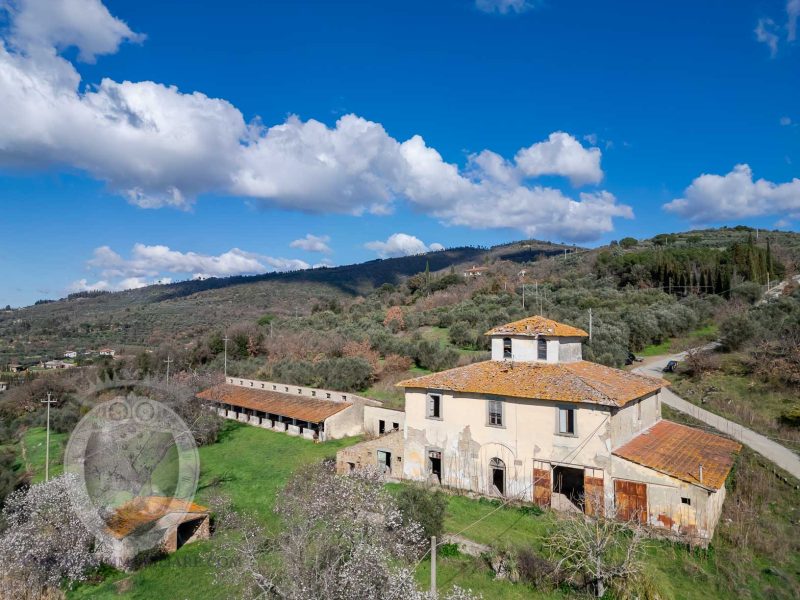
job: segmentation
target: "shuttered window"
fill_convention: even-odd
[[[441,394],[427,394],[427,416],[430,418],[441,418]]]
[[[575,435],[575,409],[569,408],[558,408],[558,432],[562,434]]]
[[[503,426],[503,403],[499,400],[488,400],[488,421],[490,425],[497,426]]]
[[[537,346],[537,355],[539,360],[547,360],[547,341],[543,339],[539,339]]]

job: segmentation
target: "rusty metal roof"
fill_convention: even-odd
[[[141,526],[157,521],[166,515],[174,513],[208,515],[208,508],[200,505],[171,497],[153,496],[134,498],[117,508],[109,519],[107,525],[108,530],[118,539],[126,537]]]
[[[490,360],[399,382],[398,387],[446,390],[465,393],[489,394],[509,397],[598,404],[612,406],[623,406],[627,403],[657,391],[669,382],[585,361],[554,364],[530,362],[511,362]]]
[[[313,423],[319,423],[352,405],[350,402],[335,402],[331,400],[314,398],[268,390],[253,389],[227,384],[221,384],[198,393],[198,398],[279,415]]]
[[[566,337],[588,337],[588,335],[584,330],[568,325],[540,316],[533,316],[495,327],[486,332],[485,335],[505,335],[547,336]]]
[[[722,487],[732,467],[736,455],[741,449],[741,444],[732,440],[691,427],[665,420],[662,420],[612,452],[616,456],[669,475],[677,479],[712,490],[716,490]],[[701,463],[703,467],[703,479],[701,483],[699,470]]]

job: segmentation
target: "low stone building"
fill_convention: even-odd
[[[394,411],[384,413],[381,409],[381,402],[355,394],[274,382],[228,377],[225,383],[200,392],[197,398],[210,402],[220,416],[267,429],[304,437],[310,440],[322,441],[364,434],[366,421],[378,430],[383,420],[383,427],[402,427],[402,412]]]
[[[396,430],[376,438],[366,441],[339,451],[336,456],[337,472],[341,474],[346,474],[355,470],[367,467],[377,467],[386,475],[389,480],[402,480],[403,468],[403,431]]]
[[[207,508],[194,503],[163,496],[149,496],[132,500],[118,507],[106,524],[111,544],[109,562],[120,569],[129,569],[141,551],[141,540],[146,531],[149,546],[153,540],[152,547],[167,553],[172,553],[184,545],[197,540],[208,539],[210,535],[209,512]]]

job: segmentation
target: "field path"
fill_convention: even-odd
[[[668,387],[662,390],[662,399],[665,404],[711,426],[715,429],[746,445],[795,477],[800,480],[800,458],[795,452],[752,430],[699,407],[685,400],[674,393]],[[658,356],[649,358],[645,364],[634,369],[635,373],[655,377],[661,377],[663,369],[670,360],[681,361],[686,357],[686,351],[682,353]],[[702,348],[711,350],[719,344],[713,343]]]

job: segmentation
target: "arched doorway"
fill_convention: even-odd
[[[491,459],[489,464],[490,478],[494,488],[498,491],[500,495],[505,495],[505,476],[506,470],[504,461],[496,457]]]

